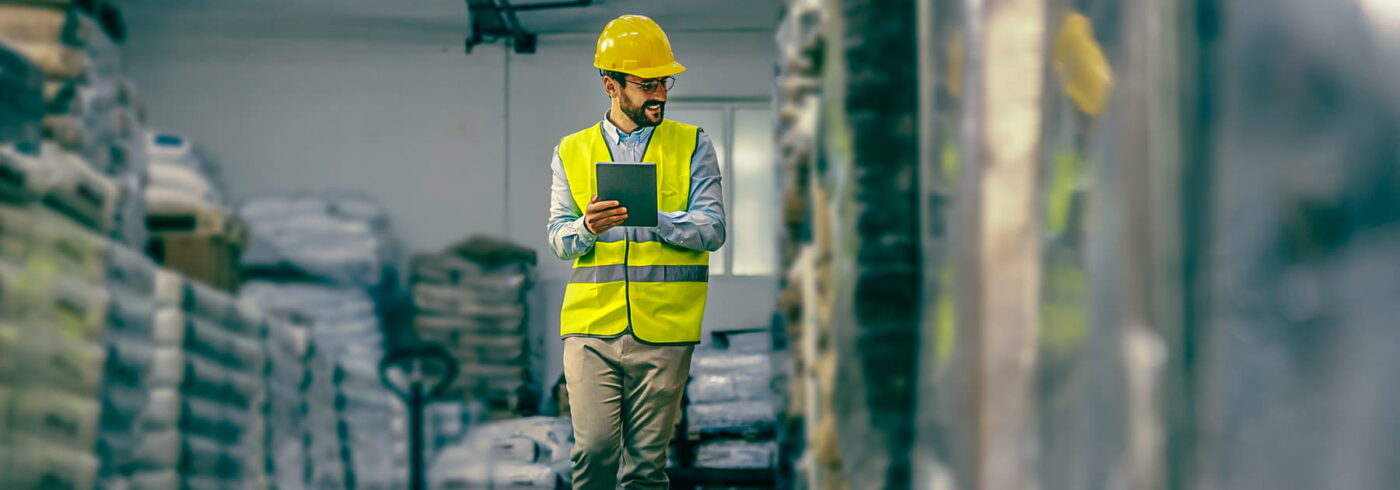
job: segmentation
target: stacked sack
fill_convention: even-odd
[[[397,274],[394,269],[396,246],[390,235],[387,213],[376,201],[362,194],[353,192],[325,191],[319,192],[266,193],[246,198],[237,208],[237,214],[247,222],[254,239],[242,259],[242,267],[252,276],[279,278],[291,277],[300,280],[364,289],[377,299],[386,291],[394,287]]]
[[[244,201],[236,208],[251,230],[254,240],[242,259],[244,274],[255,279],[244,284],[243,296],[269,309],[301,312],[309,321],[315,359],[309,360],[310,381],[307,390],[308,422],[330,426],[309,429],[308,466],[317,481],[335,481],[338,475],[349,488],[390,488],[406,476],[406,415],[401,404],[379,381],[376,362],[382,357],[384,345],[380,301],[394,285],[393,248],[385,212],[377,203],[361,195],[343,192],[260,194]]]
[[[310,377],[307,367],[307,359],[311,350],[307,331],[294,314],[269,312],[265,334],[262,342],[267,361],[263,377],[265,389],[264,417],[266,422],[265,454],[269,488],[294,489],[305,488],[307,463],[306,426],[308,422],[307,397],[304,391],[309,385]]]
[[[28,488],[85,489],[119,484],[122,459],[141,443],[133,426],[148,401],[145,381],[152,369],[153,353],[148,339],[153,328],[159,297],[156,268],[138,252],[90,231],[106,232],[111,182],[98,174],[81,155],[50,142],[39,143],[45,113],[43,72],[15,49],[13,39],[43,39],[45,26],[27,31],[15,28],[55,12],[42,9],[20,13],[7,4],[0,7],[0,102],[0,195],[8,204],[0,206],[0,348],[0,488]],[[64,23],[91,28],[91,21],[62,10]],[[26,51],[42,50],[27,42]]]
[[[473,238],[453,246],[443,253],[416,255],[412,261],[412,295],[415,314],[414,329],[419,340],[442,345],[459,361],[459,378],[444,398],[482,403],[486,419],[508,418],[535,413],[537,398],[532,391],[528,335],[525,327],[526,299],[536,258],[533,250],[489,238]]]
[[[201,209],[221,209],[225,207],[224,191],[221,182],[219,168],[197,148],[191,140],[183,136],[155,131],[145,131],[142,135],[144,148],[149,161],[148,165],[149,183],[145,189],[144,198],[150,208]]]
[[[265,480],[264,374],[266,360],[261,342],[265,328],[260,310],[200,283],[180,279],[177,307],[163,309],[157,313],[153,367],[148,382],[150,399],[137,424],[142,433],[141,444],[131,457],[134,470],[129,478],[133,487],[147,489],[212,488],[246,488],[263,484]]]
[[[778,402],[772,388],[774,358],[770,334],[765,331],[722,334],[725,347],[706,346],[696,349],[692,358],[691,379],[687,388],[686,421],[689,439],[696,441],[694,467],[728,469],[766,469],[774,466],[777,447],[774,437],[777,422]]]
[[[62,215],[35,204],[0,207],[0,349],[0,488],[51,488],[62,489],[129,488],[154,489],[256,487],[264,481],[263,377],[262,319],[257,310],[230,297],[157,268],[139,252],[91,233]]]
[[[181,279],[175,274],[161,270],[146,257],[135,250],[124,246],[111,245],[107,260],[106,285],[110,298],[107,326],[104,342],[108,352],[102,387],[103,408],[97,453],[102,463],[100,488],[123,488],[131,483],[131,476],[141,471],[139,461],[134,458],[146,442],[147,432],[141,429],[140,423],[150,401],[149,394],[154,388],[157,345],[180,330],[178,309],[183,293]]]
[[[407,412],[401,401],[383,387],[377,373],[377,356],[362,356],[354,358],[341,358],[334,378],[337,390],[336,406],[339,410],[339,433],[343,441],[343,457],[348,466],[347,475],[348,488],[371,490],[396,490],[407,479]]]
[[[406,465],[406,417],[401,404],[379,382],[376,363],[381,357],[381,334],[375,303],[364,291],[353,288],[294,282],[250,281],[243,286],[242,296],[271,310],[297,311],[310,321],[309,337],[313,345],[307,359],[306,417],[309,446],[307,463],[318,481],[333,481],[341,475],[350,488],[387,488],[403,478]]]
[[[572,425],[570,418],[550,417],[530,417],[512,420],[493,422],[473,428],[461,443],[443,449],[429,470],[429,487],[459,489],[566,489],[571,487],[571,465],[570,454],[573,448]]]
[[[305,470],[306,488],[321,489],[353,488],[349,483],[345,453],[345,445],[341,437],[336,380],[336,361],[312,342],[305,361],[306,373],[304,392]]]
[[[0,2],[0,39],[42,69],[46,80],[42,89],[46,113],[41,126],[46,142],[39,153],[64,185],[76,188],[55,193],[58,207],[88,225],[96,227],[129,246],[139,247],[144,240],[144,206],[140,192],[145,180],[145,160],[142,133],[143,105],[132,83],[121,75],[120,51],[117,46],[124,30],[119,12],[109,4],[57,0],[44,2]]]
[[[106,353],[102,346],[108,296],[102,288],[105,241],[46,209],[32,206],[18,207],[0,206],[0,302],[0,488],[93,489],[100,465],[95,455],[102,404],[101,384]]]

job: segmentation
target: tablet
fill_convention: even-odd
[[[649,163],[621,162],[597,162],[596,167],[596,182],[599,201],[615,200],[628,209],[628,218],[618,226],[641,227],[654,227],[658,226],[657,213],[657,204],[658,196],[655,164]]]

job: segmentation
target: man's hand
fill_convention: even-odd
[[[591,199],[584,216],[586,228],[596,235],[600,235],[622,223],[628,216],[626,208],[620,207],[620,202],[613,200],[600,202],[596,194]]]

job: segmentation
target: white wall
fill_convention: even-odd
[[[501,49],[490,49],[469,58],[463,56],[455,34],[423,39],[371,38],[333,32],[316,35],[297,29],[250,31],[241,23],[208,23],[133,17],[127,67],[147,101],[150,126],[191,136],[221,164],[227,184],[235,196],[266,190],[345,188],[367,191],[389,208],[396,230],[409,250],[437,249],[469,232],[503,233],[505,216],[487,211],[499,208],[504,171],[504,101],[501,90],[505,59]]]
[[[542,35],[535,55],[516,55],[499,45],[479,46],[470,56],[461,52],[462,31],[457,28],[389,30],[365,28],[362,23],[273,25],[241,18],[199,20],[137,13],[131,17],[128,69],[146,97],[151,126],[191,136],[220,162],[234,197],[264,190],[340,188],[364,190],[385,204],[401,240],[410,251],[436,250],[465,235],[481,233],[502,236],[539,249],[542,267],[530,319],[542,359],[542,380],[547,388],[559,374],[558,309],[569,264],[552,257],[545,240],[551,150],[560,137],[598,121],[608,104],[591,63],[594,34]],[[680,32],[670,36],[679,60],[688,66],[671,98],[678,100],[700,97],[770,97],[776,53],[771,32]],[[772,278],[714,279],[706,328],[766,325],[775,295]]]

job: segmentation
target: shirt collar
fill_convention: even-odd
[[[632,146],[637,142],[644,141],[649,137],[654,128],[652,126],[639,128],[631,133],[624,133],[610,121],[608,117],[610,110],[605,112],[602,122],[603,131],[611,143],[619,145]]]

